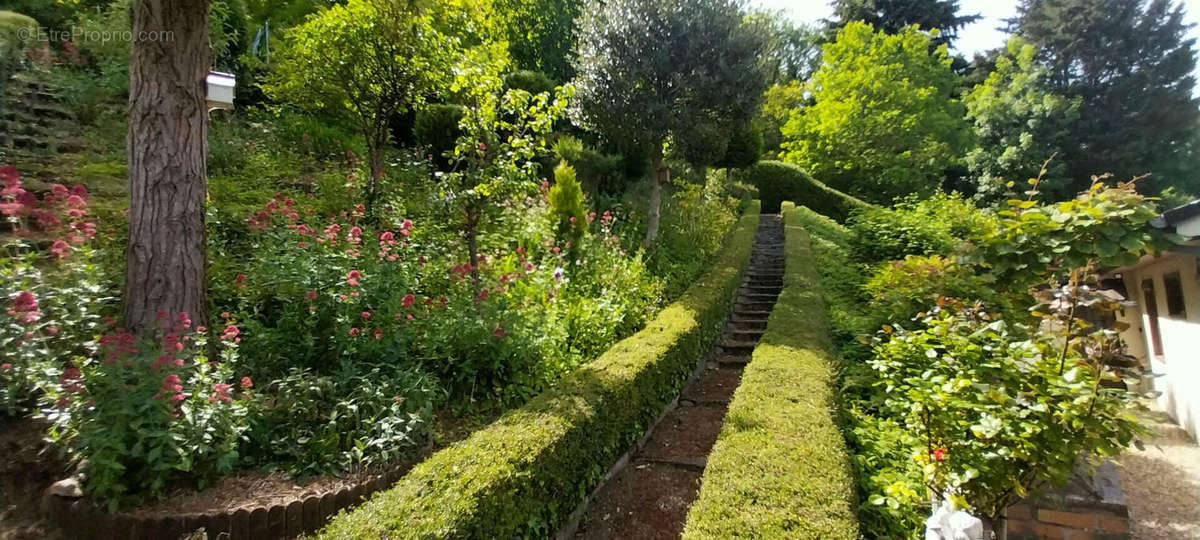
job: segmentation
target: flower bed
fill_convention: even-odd
[[[767,329],[754,353],[730,405],[720,437],[708,459],[698,499],[691,508],[683,538],[691,539],[744,537],[767,538],[859,538],[854,509],[854,489],[843,438],[834,421],[833,367],[827,319],[807,233],[801,228],[798,215],[790,202],[782,206],[787,229],[785,286],[769,319]]]
[[[716,338],[749,259],[758,218],[757,208],[751,207],[734,228],[724,250],[710,271],[638,333],[618,343],[599,358],[570,374],[555,386],[464,441],[439,452],[415,468],[393,488],[375,497],[355,511],[338,517],[326,528],[320,538],[435,537],[548,537],[601,478],[607,466],[637,437],[677,390],[706,345]]]

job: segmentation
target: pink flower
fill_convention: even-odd
[[[50,251],[56,255],[61,259],[69,257],[68,253],[71,248],[67,242],[63,240],[56,240],[51,247]]]
[[[19,323],[24,324],[30,324],[37,321],[42,315],[38,310],[38,303],[36,297],[30,291],[23,291],[14,296],[11,300],[11,306],[7,313],[16,317]]]
[[[227,403],[231,402],[232,400],[228,395],[229,390],[232,388],[232,385],[223,383],[214,383],[212,387],[214,394],[207,399],[211,402],[217,402],[219,401]]]
[[[378,340],[382,339],[383,335],[383,330],[381,329],[376,329],[373,334],[375,339]]]
[[[221,340],[228,341],[237,339],[240,334],[240,331],[237,326],[233,325],[227,325],[221,335]]]
[[[349,332],[350,337],[356,337],[360,335],[361,331],[359,328],[355,327],[350,329]]]
[[[253,383],[250,377],[245,376],[240,380],[240,385],[243,390],[247,390],[253,387]]]
[[[51,187],[52,194],[57,198],[65,198],[70,195],[70,191],[64,186],[60,184],[53,184]]]
[[[365,311],[361,313],[361,317],[364,319],[370,319],[371,317],[371,313],[366,311]]]
[[[480,292],[474,299],[475,302],[480,302],[487,299],[488,295],[488,290],[484,289],[480,291]]]
[[[3,363],[5,364],[0,364],[0,370],[9,370],[13,368],[13,365],[10,363]]]
[[[504,339],[508,335],[506,331],[501,327],[497,327],[492,332],[495,337],[499,339]]]
[[[359,280],[363,276],[359,270],[352,270],[347,273],[346,278],[346,283],[350,286],[354,287],[359,285]]]
[[[402,307],[408,308],[414,305],[416,298],[414,294],[410,293],[403,297],[402,302]]]
[[[316,299],[318,295],[316,291],[314,290],[309,290],[306,294],[306,298],[310,301],[314,300]]]
[[[247,279],[247,275],[239,273],[235,277],[235,286],[239,288],[244,287]]]

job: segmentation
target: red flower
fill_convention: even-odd
[[[23,291],[14,296],[11,301],[12,304],[7,313],[16,317],[19,323],[24,324],[30,324],[37,321],[42,314],[38,311],[38,303],[36,297],[30,291]]]
[[[475,302],[480,302],[487,299],[488,295],[488,290],[484,289],[480,291],[480,292],[474,299]]]
[[[402,307],[408,308],[414,305],[416,299],[414,294],[410,293],[403,297],[402,302]]]
[[[247,279],[247,275],[239,273],[235,277],[235,287],[240,288],[244,287]]]
[[[943,447],[939,447],[933,451],[932,456],[935,461],[940,462],[944,461],[948,453],[947,449]]]
[[[383,335],[383,330],[381,329],[375,329],[373,333],[375,339],[378,340],[382,339]]]
[[[501,339],[507,337],[507,333],[502,327],[498,327],[492,331],[493,334],[496,338]]]
[[[306,298],[311,301],[316,299],[318,295],[316,291],[314,290],[309,290],[306,294]]]

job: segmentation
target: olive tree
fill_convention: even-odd
[[[581,18],[576,70],[577,110],[580,122],[611,141],[647,148],[652,164],[645,247],[653,247],[658,231],[663,186],[669,182],[669,171],[663,164],[664,146],[669,140],[680,147],[697,149],[727,142],[733,126],[743,125],[756,113],[766,82],[763,57],[765,33],[755,20],[747,18],[742,5],[734,0],[612,0],[590,3]]]

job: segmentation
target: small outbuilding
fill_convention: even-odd
[[[1131,326],[1122,335],[1132,354],[1140,359],[1153,375],[1145,382],[1149,388],[1158,392],[1158,405],[1195,439],[1200,431],[1200,199],[1168,211],[1151,223],[1153,227],[1174,232],[1185,239],[1184,243],[1156,256],[1145,256],[1135,265],[1114,270],[1110,275],[1122,281],[1129,301],[1119,318]]]

